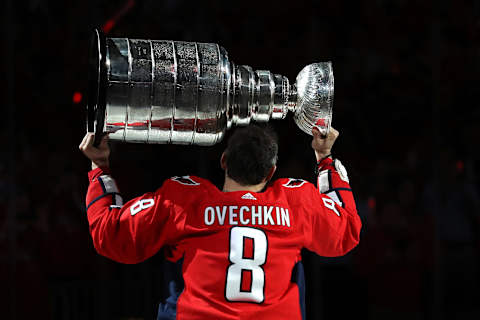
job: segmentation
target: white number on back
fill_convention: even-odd
[[[262,267],[266,262],[268,246],[267,236],[262,230],[249,227],[233,227],[230,231],[230,246],[229,259],[231,263],[227,270],[225,294],[227,300],[231,302],[247,302],[262,303],[264,299],[265,273]],[[245,241],[251,241],[251,248],[252,253],[250,257],[246,257],[245,248]],[[250,275],[250,283],[246,285],[245,289],[243,277],[249,273]]]

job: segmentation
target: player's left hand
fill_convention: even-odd
[[[105,168],[109,168],[109,161],[110,149],[108,143],[108,135],[104,135],[98,147],[93,146],[94,142],[95,134],[93,133],[87,133],[80,144],[79,148],[85,155],[88,158],[92,161],[92,170],[98,167]]]

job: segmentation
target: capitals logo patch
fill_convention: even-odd
[[[201,184],[195,181],[189,176],[175,176],[170,179],[184,185],[199,185]]]
[[[299,179],[289,178],[289,181],[287,183],[283,184],[284,187],[293,188],[295,188],[300,187],[308,181],[301,179]]]

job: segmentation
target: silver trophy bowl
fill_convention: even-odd
[[[309,135],[314,125],[324,134],[328,133],[331,124],[334,89],[334,81],[331,62],[314,63],[307,66],[298,74],[295,84],[291,86],[287,77],[264,70],[253,71],[251,67],[244,65],[236,65],[229,60],[226,50],[217,44],[160,40],[148,40],[121,38],[106,38],[100,31],[95,30],[90,50],[87,131],[95,133],[97,143],[103,134],[108,133],[111,140],[139,143],[160,144],[172,143],[177,144],[212,145],[221,141],[227,129],[235,125],[247,126],[251,121],[266,122],[272,119],[284,119],[289,111],[293,113],[295,124]]]

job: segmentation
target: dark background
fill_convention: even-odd
[[[110,1],[74,0],[61,2],[40,0],[2,2],[1,73],[2,117],[0,159],[0,319],[154,319],[158,303],[167,297],[162,253],[138,265],[120,265],[95,254],[88,228],[84,205],[89,163],[77,149],[85,131],[88,45],[93,27],[103,26],[109,37],[122,37],[214,42],[226,47],[232,61],[285,75],[292,81],[304,65],[314,62],[332,60],[335,78],[334,126],[342,132],[333,152],[346,165],[364,226],[360,245],[344,258],[328,259],[304,252],[307,282],[307,314],[309,319],[467,319],[479,318],[479,239],[480,214],[478,141],[480,137],[479,81],[480,2],[471,0],[411,1],[407,0],[347,1],[184,1],[135,0]],[[112,143],[112,171],[126,199],[157,188],[171,175],[194,174],[209,178],[220,186],[223,176],[218,162],[224,143],[214,147],[156,146]],[[313,181],[314,156],[310,148],[310,137],[301,132],[289,118],[272,123],[280,138],[279,169],[275,177],[302,177]]]

